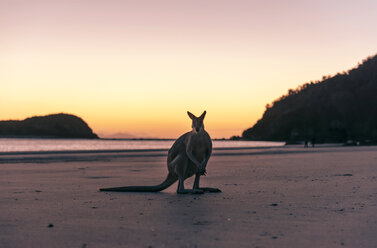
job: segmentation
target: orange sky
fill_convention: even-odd
[[[38,1],[2,0],[0,6],[0,119],[23,119],[30,116],[62,112],[75,114],[83,118],[99,135],[123,132],[138,137],[164,137],[173,138],[190,129],[190,121],[186,114],[187,109],[198,115],[207,109],[206,128],[214,139],[241,134],[243,130],[253,125],[261,116],[266,105],[292,88],[309,81],[352,68],[364,58],[377,52],[377,1],[283,1],[165,1]]]

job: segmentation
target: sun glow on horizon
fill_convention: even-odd
[[[241,135],[242,131],[251,126],[262,116],[266,105],[292,88],[309,81],[352,68],[365,57],[376,53],[377,36],[369,31],[377,28],[377,5],[374,1],[344,2],[341,7],[336,1],[320,1],[309,3],[298,1],[263,3],[256,1],[207,1],[203,2],[151,1],[31,1],[1,1],[0,6],[0,120],[11,119],[22,119],[32,116],[62,112],[74,114],[83,118],[96,133],[102,134],[127,133],[136,137],[175,138],[190,129],[191,122],[186,113],[187,109],[197,115],[207,110],[205,126],[213,138],[228,138],[234,135]]]

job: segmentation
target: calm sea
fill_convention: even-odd
[[[66,151],[85,151],[108,150],[139,150],[162,149],[169,149],[175,141],[173,140],[101,140],[73,139],[26,139],[0,138],[0,152],[21,152]],[[222,148],[267,147],[272,147],[283,146],[285,142],[245,141],[219,141],[217,140],[213,142],[213,148]]]

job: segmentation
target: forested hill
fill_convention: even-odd
[[[267,105],[262,118],[251,128],[244,131],[242,135],[244,139],[255,140],[288,141],[297,141],[310,140],[314,138],[317,142],[345,142],[349,140],[365,142],[377,142],[377,55],[366,59],[356,67],[346,72],[340,73],[332,77],[323,77],[323,81],[307,83],[299,87],[295,90],[289,90],[287,94],[274,101],[271,105]]]
[[[80,118],[74,115],[64,114],[51,114],[53,115],[31,117],[21,121],[15,120],[4,121],[0,121],[0,137],[28,137],[51,138],[98,138],[98,137],[87,124],[87,123]]]

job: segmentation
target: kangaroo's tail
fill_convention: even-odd
[[[166,179],[161,184],[153,186],[127,186],[123,187],[107,188],[101,188],[100,191],[106,191],[125,192],[158,192],[163,190],[167,188],[177,181],[178,179],[177,177],[170,173],[169,173]]]

